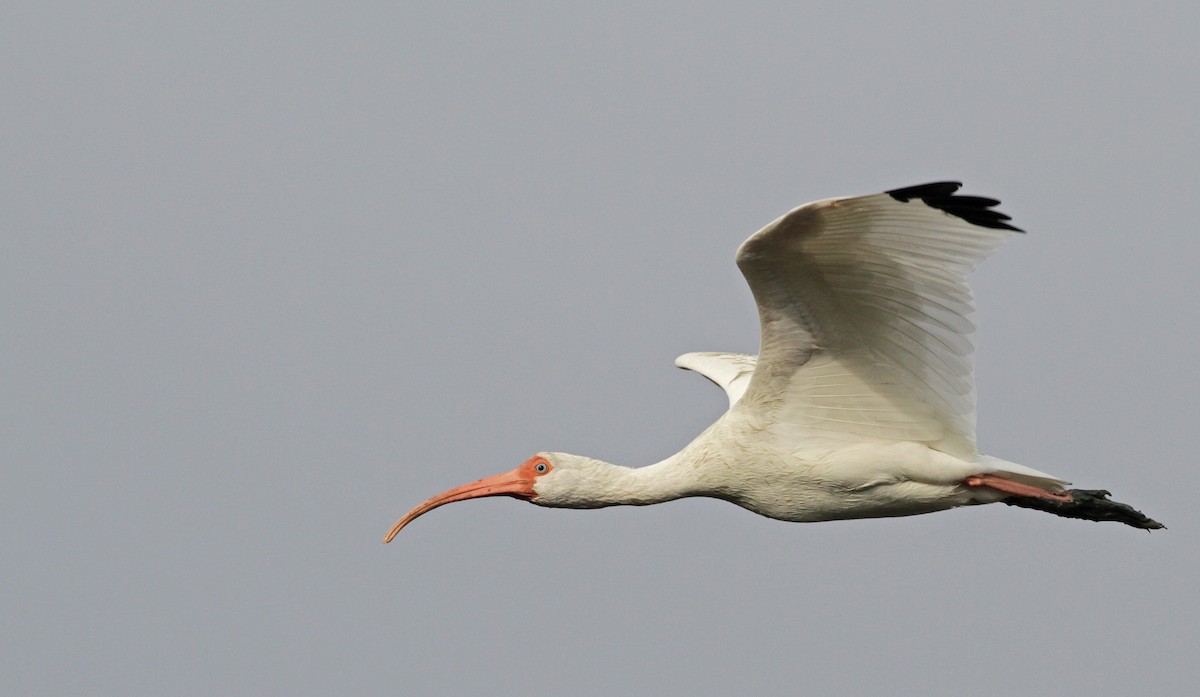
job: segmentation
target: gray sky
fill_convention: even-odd
[[[1180,695],[1192,688],[1200,626],[1195,453],[1197,311],[1200,5],[1035,3],[970,10],[960,3],[693,4],[449,4],[144,3],[13,5],[0,20],[3,89],[0,320],[3,363],[0,692],[8,694],[500,695],[959,694]],[[711,499],[576,513],[496,498],[444,508],[421,519],[385,548],[379,538],[409,507],[451,486],[510,469],[538,449],[568,450],[636,466],[670,455],[723,411],[725,396],[703,379],[671,367],[675,355],[692,350],[756,351],[757,318],[732,252],[755,229],[798,203],[950,178],[966,181],[965,193],[995,196],[1028,234],[1012,240],[972,278],[982,318],[977,364],[983,450],[1113,493],[1170,526],[1156,535],[996,505],[903,519],[787,525]]]

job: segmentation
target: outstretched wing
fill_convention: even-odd
[[[800,428],[813,437],[920,441],[959,457],[975,456],[975,402],[971,360],[974,305],[965,275],[1015,231],[1007,216],[994,210],[995,199],[956,195],[960,183],[939,182],[865,196],[823,200],[801,206],[756,232],[738,250],[737,261],[757,301],[761,325],[761,347],[758,364],[739,408],[775,410],[780,422]]]
[[[754,355],[712,352],[694,352],[681,355],[675,361],[675,366],[697,372],[722,388],[726,392],[731,408],[737,403],[748,386],[758,358]]]

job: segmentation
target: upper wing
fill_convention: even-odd
[[[704,376],[725,390],[731,408],[737,403],[748,386],[757,361],[756,355],[710,352],[694,352],[679,356],[675,361],[675,366],[697,372]]]
[[[964,276],[997,248],[1014,228],[994,207],[998,200],[954,194],[960,183],[940,182],[865,196],[823,200],[798,207],[753,235],[738,250],[737,261],[757,301],[761,325],[761,352],[742,405],[780,410],[780,420],[818,436],[922,441],[940,450],[963,457],[975,456],[974,390],[971,361],[974,305]]]

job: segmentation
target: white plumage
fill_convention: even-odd
[[[678,454],[645,468],[627,468],[568,453],[540,452],[513,471],[447,491],[415,508],[392,528],[385,542],[415,517],[446,503],[482,496],[509,495],[552,507],[592,508],[620,504],[645,505],[687,496],[709,496],[727,500],[763,515],[792,522],[907,515],[1002,500],[1071,517],[1114,520],[1149,529],[1162,526],[1099,492],[1063,491],[1064,480],[1034,469],[978,453],[975,437],[975,394],[971,363],[974,304],[965,276],[1016,230],[989,198],[955,195],[959,183],[941,182],[864,196],[829,199],[800,206],[759,230],[741,245],[736,258],[757,302],[761,328],[760,354],[687,353],[675,365],[701,373],[726,391],[731,408]]]
[[[748,386],[757,362],[757,356],[744,354],[711,352],[692,352],[676,357],[675,366],[694,371],[706,377],[725,391],[731,408],[737,403]]]

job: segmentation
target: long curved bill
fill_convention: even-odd
[[[410,522],[425,513],[436,508],[451,503],[476,498],[494,496],[507,496],[531,499],[535,496],[533,488],[534,481],[533,472],[525,464],[510,472],[486,478],[454,488],[433,497],[416,507],[395,523],[385,536],[383,542],[388,543]]]

